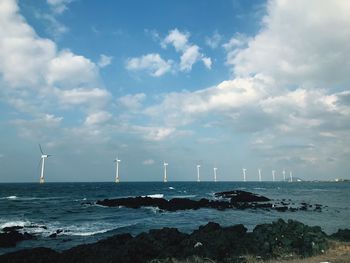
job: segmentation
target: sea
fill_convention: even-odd
[[[80,244],[91,243],[116,234],[127,233],[134,235],[153,229],[157,229],[165,227],[176,227],[181,231],[189,233],[210,221],[226,226],[237,224],[243,224],[251,231],[257,224],[270,223],[280,218],[287,220],[294,219],[309,225],[319,225],[326,233],[331,234],[341,228],[350,228],[350,182],[342,182],[238,182],[122,182],[118,184],[105,182],[102,183],[7,183],[0,184],[0,229],[9,226],[22,226],[24,231],[35,235],[36,239],[19,242],[15,248],[0,248],[0,254],[6,253],[26,248],[40,247],[44,246],[58,250],[64,250]],[[290,199],[296,203],[322,204],[322,212],[312,211],[281,212],[256,209],[219,211],[212,209],[204,209],[169,212],[149,207],[134,209],[122,207],[105,207],[96,205],[95,201],[107,198],[146,196],[169,199],[174,198],[185,198],[198,199],[202,198],[215,199],[214,193],[228,190],[243,190],[262,195],[275,200]],[[56,238],[49,236],[59,230]]]

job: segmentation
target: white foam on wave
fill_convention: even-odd
[[[96,202],[92,203],[86,203],[82,204],[83,209],[84,208],[88,208],[92,206],[104,208],[108,208],[108,206],[101,205],[96,203]]]
[[[167,187],[171,190],[174,190],[176,188],[169,186],[171,187]]]
[[[20,229],[19,232],[27,232],[31,234],[47,237],[59,230],[63,231],[56,234],[59,235],[72,236],[91,236],[108,232],[116,229],[130,226],[135,225],[135,223],[125,224],[119,224],[99,222],[87,223],[80,225],[65,225],[60,222],[56,221],[44,225],[41,223],[34,223],[28,220],[14,220],[10,221],[0,221],[0,230],[6,227],[12,227],[16,226],[23,227],[23,229]]]
[[[104,229],[100,230],[87,232],[72,232],[74,231],[70,232],[71,231],[63,233],[64,235],[79,236],[90,236],[98,234],[105,233],[114,229]]]
[[[193,198],[197,196],[195,195],[177,195],[173,196],[170,197],[174,198]]]
[[[152,195],[147,195],[147,197],[156,198],[163,198],[164,196],[164,194],[150,194]]]
[[[104,233],[121,228],[131,226],[135,224],[116,224],[118,225],[108,223],[106,224],[103,223],[93,224],[88,223],[83,225],[78,226],[74,225],[69,226],[62,232],[58,235],[79,236],[91,236]]]
[[[5,222],[0,222],[0,230],[6,227],[20,227],[22,228],[17,231],[23,233],[23,232],[27,232],[31,234],[33,234],[48,235],[50,231],[48,227],[42,224],[40,224],[34,223],[28,220],[25,221],[21,220],[13,220]]]
[[[159,213],[159,212],[161,209],[157,207],[147,206],[142,208],[149,210],[155,214]]]
[[[19,197],[15,195],[11,195],[13,196],[1,197],[0,199],[15,200],[25,201],[38,200],[48,200],[63,199],[67,197]]]
[[[1,197],[0,199],[4,199],[13,200],[19,198],[17,196],[13,195],[11,196]]]
[[[94,203],[93,206],[104,208],[108,208],[108,206],[100,205],[101,204]]]
[[[15,221],[11,221],[5,222],[0,224],[0,229],[2,229],[6,227],[13,227],[17,226],[21,227],[30,226],[31,224],[31,222],[29,221],[21,221],[13,220]]]

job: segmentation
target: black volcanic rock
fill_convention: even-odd
[[[288,202],[284,199],[280,202],[271,200],[267,197],[244,191],[238,190],[233,191],[220,192],[215,194],[216,197],[221,197],[221,200],[212,200],[204,198],[196,200],[185,198],[175,198],[168,200],[162,198],[140,197],[142,196],[122,198],[98,200],[95,204],[111,207],[124,207],[136,209],[143,207],[156,207],[162,210],[167,211],[190,210],[190,209],[194,210],[202,208],[207,208],[220,210],[233,209],[238,209],[242,210],[247,209],[254,209],[273,210],[279,212],[311,211],[322,212],[322,205],[318,204],[312,205],[304,202],[299,204],[299,206],[293,203]],[[83,203],[84,206],[89,203]]]
[[[134,197],[111,199],[106,199],[97,201],[96,204],[110,207],[120,207],[135,208],[133,209],[144,207],[155,207],[165,211],[194,210],[202,208],[206,208],[219,210],[234,209],[238,209],[242,210],[247,209],[260,209],[269,211],[286,212],[306,211],[315,212],[322,212],[322,205],[318,204],[313,205],[304,202],[299,204],[288,202],[284,199],[281,201],[275,200],[271,200],[267,197],[244,191],[238,190],[221,192],[215,194],[216,197],[221,197],[221,200],[212,200],[204,198],[196,200],[185,198],[175,198],[168,200],[162,198],[140,197]],[[84,206],[90,203],[83,203]],[[53,234],[52,237],[57,236]]]
[[[338,231],[330,236],[331,238],[336,239],[340,241],[350,242],[350,229],[339,229]]]
[[[250,240],[247,230],[242,224],[229,227],[221,227],[218,223],[209,222],[207,225],[199,227],[199,229],[194,231],[182,244],[184,248],[183,256],[188,257],[193,255],[197,255],[201,257],[210,258],[220,261],[230,257],[237,257],[244,254],[248,251]]]
[[[23,227],[18,226],[15,226],[11,227],[6,227],[2,229],[2,234],[0,231],[0,247],[6,248],[7,247],[15,247],[18,242],[25,240],[33,239],[35,237],[26,232],[22,233],[20,233],[16,230],[22,229]]]
[[[311,227],[303,224],[297,221],[289,220],[286,222],[280,218],[278,221],[268,224],[257,225],[253,231],[253,235],[254,243],[260,244],[255,248],[258,250],[254,253],[261,253],[262,256],[267,257],[280,257],[285,254],[292,253],[303,256],[304,257],[319,254],[326,250],[328,247],[327,237],[320,227]]]
[[[49,263],[47,262],[53,263],[57,263],[64,262],[59,259],[60,253],[48,248],[40,247],[37,248],[20,250],[20,251],[9,253],[4,255],[0,255],[0,262],[5,263]],[[84,262],[82,261],[76,261],[79,262]]]
[[[237,190],[238,191],[234,191],[217,193],[214,196],[226,198],[230,198],[230,201],[220,200],[211,200],[204,198],[198,200],[194,200],[186,198],[175,198],[168,200],[162,198],[140,197],[130,197],[124,198],[110,199],[98,200],[96,204],[104,206],[112,207],[116,207],[121,206],[129,208],[152,207],[157,207],[162,210],[171,211],[194,209],[206,208],[210,208],[220,210],[230,209],[235,208],[239,209],[256,208],[272,208],[271,204],[257,204],[257,202],[266,202],[271,200],[266,197],[262,196],[251,193],[244,191]]]
[[[112,207],[116,207],[121,206],[129,208],[152,207],[157,207],[162,210],[170,211],[185,210],[191,209],[210,208],[222,210],[222,209],[233,208],[233,207],[230,203],[226,201],[222,201],[210,200],[203,198],[199,200],[200,201],[184,198],[174,198],[168,201],[168,200],[162,198],[140,197],[130,197],[128,198],[106,199],[97,201],[96,204],[104,206]]]
[[[221,192],[215,193],[215,197],[229,198],[231,199],[231,203],[242,202],[264,202],[271,201],[270,199],[264,196],[259,195],[245,191],[239,190],[235,190],[231,191]]]
[[[10,227],[5,227],[1,230],[4,232],[17,232],[17,230],[22,229],[23,229],[23,226],[12,226]]]
[[[138,263],[148,262],[154,259],[161,259],[170,258],[183,259],[194,256],[199,256],[203,258],[209,258],[218,262],[238,262],[240,256],[248,254],[265,258],[277,258],[292,254],[299,256],[305,256],[317,254],[327,247],[326,236],[319,227],[310,227],[296,221],[287,221],[279,220],[271,224],[257,225],[253,231],[249,233],[243,225],[236,225],[228,227],[222,227],[216,223],[210,222],[189,234],[181,233],[175,228],[167,228],[151,230],[147,233],[142,233],[134,237],[129,234],[116,235],[93,244],[80,245],[62,252],[58,252],[45,248],[39,248],[29,249],[3,255],[0,255],[0,262],[5,263],[39,262],[68,263],[107,263],[111,262]]]

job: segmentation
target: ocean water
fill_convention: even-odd
[[[7,226],[23,226],[25,231],[35,234],[36,239],[18,243],[15,248],[0,249],[0,254],[22,249],[43,246],[61,250],[80,244],[93,242],[118,233],[130,233],[134,235],[150,229],[166,227],[176,227],[185,232],[189,232],[208,222],[213,221],[225,226],[236,224],[244,224],[250,231],[258,224],[271,222],[279,218],[288,219],[294,219],[310,225],[320,225],[326,233],[332,233],[341,228],[350,228],[350,183],[302,182],[295,183],[273,182],[172,182],[123,182],[118,184],[112,183],[47,183],[41,185],[37,183],[9,184],[0,184],[0,229]],[[257,210],[232,210],[220,211],[209,209],[190,210],[173,212],[164,212],[154,208],[146,208],[134,209],[119,207],[108,208],[96,205],[89,205],[85,203],[107,198],[138,196],[145,196],[162,197],[169,199],[177,197],[198,199],[203,198],[213,199],[216,192],[236,189],[244,190],[263,195],[275,200],[290,199],[296,203],[306,202],[312,204],[320,204],[324,206],[322,212],[310,211],[284,212]],[[48,237],[57,230],[63,231],[55,238]]]

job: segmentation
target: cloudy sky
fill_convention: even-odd
[[[350,2],[345,0],[275,1],[195,1],[181,0],[123,1],[45,0],[0,0],[0,182],[37,182],[39,177],[38,163],[40,158],[39,142],[47,153],[55,155],[47,160],[45,181],[114,181],[114,159],[117,154],[122,161],[120,169],[122,181],[154,181],[162,179],[162,161],[167,160],[169,180],[196,180],[196,164],[201,163],[202,180],[213,180],[213,166],[218,166],[218,180],[242,180],[242,167],[247,169],[247,180],[257,180],[257,168],[262,168],[263,179],[272,180],[271,170],[276,170],[279,179],[283,169],[293,171],[294,175],[306,179],[350,178]]]

